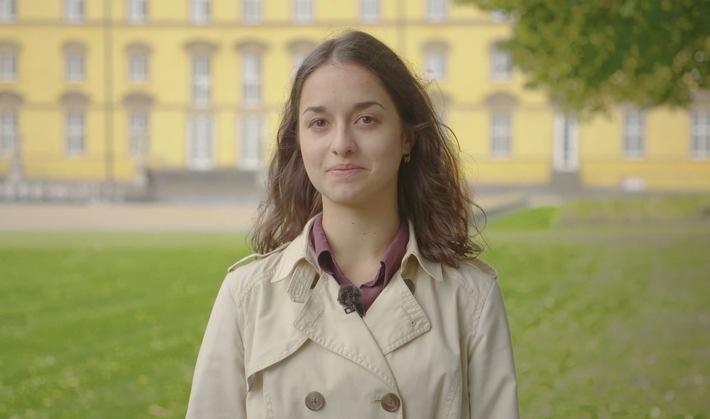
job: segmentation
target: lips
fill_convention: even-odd
[[[341,164],[330,167],[327,172],[333,175],[338,176],[351,176],[361,172],[365,169],[360,166],[352,164]]]

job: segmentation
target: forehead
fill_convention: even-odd
[[[306,106],[316,106],[341,105],[360,102],[364,100],[376,100],[387,103],[394,111],[394,104],[379,78],[372,72],[364,67],[357,64],[346,64],[329,62],[319,67],[310,74],[304,82],[299,103],[299,108]]]

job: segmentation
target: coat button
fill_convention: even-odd
[[[400,405],[400,400],[398,396],[392,393],[388,393],[383,396],[380,401],[381,405],[383,409],[389,412],[393,412],[397,411]]]
[[[316,391],[308,393],[305,399],[305,403],[308,409],[315,411],[319,410],[323,407],[324,403],[324,398],[322,394]]]

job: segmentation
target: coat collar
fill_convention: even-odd
[[[282,256],[271,282],[278,282],[290,278],[289,293],[293,301],[304,302],[305,295],[313,286],[314,273],[322,274],[309,243],[309,236],[315,217],[308,221],[300,234],[284,248]],[[431,277],[437,280],[443,280],[442,265],[428,260],[421,255],[416,238],[413,223],[408,220],[409,236],[409,241],[407,245],[407,249],[402,261],[402,276],[410,280],[414,278],[417,269],[421,268]]]

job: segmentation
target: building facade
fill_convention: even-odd
[[[561,181],[579,187],[639,190],[710,190],[710,96],[699,94],[689,110],[643,109],[622,105],[590,120],[559,112],[542,92],[523,90],[524,76],[512,69],[509,55],[497,47],[510,33],[510,22],[498,13],[491,14],[446,0],[61,0],[0,0],[0,176],[49,181],[135,182],[147,171],[210,171],[226,169],[248,172],[262,171],[270,155],[282,106],[296,67],[318,42],[345,29],[364,29],[388,43],[428,82],[428,88],[441,116],[456,132],[464,157],[466,172],[473,183],[504,185],[544,185]]]

